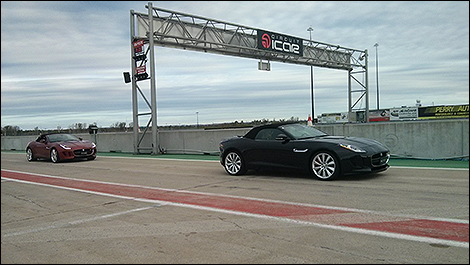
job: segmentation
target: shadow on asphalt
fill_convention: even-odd
[[[47,163],[54,164],[69,163],[86,162],[90,162],[94,160],[89,160],[85,158],[81,158],[69,160],[62,160],[56,163],[53,163],[52,160],[48,159],[44,159],[40,158],[32,161],[29,161],[29,163]],[[27,161],[26,158],[25,160]]]
[[[311,173],[302,171],[295,171],[283,169],[269,169],[265,168],[265,169],[254,170],[250,170],[243,176],[253,177],[251,178],[261,177],[265,178],[269,177],[276,178],[287,178],[310,179],[314,181],[322,181],[313,176]],[[386,171],[379,172],[364,174],[357,174],[345,175],[338,178],[330,181],[365,181],[371,179],[381,178],[386,176]]]

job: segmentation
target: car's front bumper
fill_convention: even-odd
[[[376,172],[380,172],[388,169],[389,165],[390,153],[388,152],[382,152],[374,154],[366,155],[356,155],[342,161],[342,167],[341,169],[343,174],[355,174]]]
[[[82,149],[68,150],[64,150],[61,152],[60,153],[60,159],[63,160],[81,159],[86,158],[96,158],[96,149],[94,148],[89,148],[87,149]]]

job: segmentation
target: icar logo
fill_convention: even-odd
[[[258,41],[258,49],[274,51],[279,52],[292,54],[302,56],[303,54],[303,46],[302,39],[297,38],[276,33],[258,30],[257,34],[258,38],[257,43]]]
[[[265,48],[269,48],[271,45],[271,39],[269,35],[265,33],[266,34],[263,34],[261,38],[262,46]]]

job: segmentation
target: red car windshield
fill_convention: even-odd
[[[67,134],[52,134],[48,136],[49,140],[49,142],[58,142],[75,141],[79,141],[81,140],[77,137],[73,135]]]

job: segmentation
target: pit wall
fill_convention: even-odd
[[[469,119],[455,119],[451,120],[410,121],[352,124],[318,124],[314,127],[331,135],[339,135],[361,137],[373,139],[383,143],[391,150],[391,154],[398,157],[428,159],[449,159],[460,158],[469,159]],[[159,130],[159,143],[161,150],[167,153],[182,154],[218,154],[218,145],[221,140],[234,136],[245,134],[250,128],[228,129],[206,130],[201,129],[189,130]],[[134,136],[132,132],[99,133],[95,135],[85,134],[75,134],[84,139],[95,141],[98,147],[98,152],[119,152],[134,153]],[[28,142],[37,138],[37,136],[1,136],[1,150],[24,150]],[[142,141],[140,147],[151,147],[151,132],[148,131]],[[145,151],[140,153],[151,153]]]

